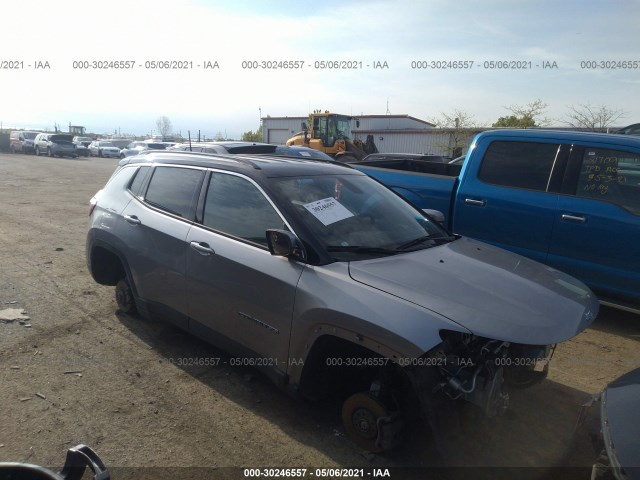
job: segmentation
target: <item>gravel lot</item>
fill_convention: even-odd
[[[210,478],[214,468],[217,478],[243,478],[241,467],[335,467],[390,468],[391,478],[420,478],[435,459],[434,448],[422,425],[413,425],[402,448],[383,456],[365,454],[344,437],[337,404],[316,404],[292,400],[251,369],[228,366],[177,366],[168,359],[225,357],[222,352],[170,326],[116,313],[113,289],[95,284],[86,269],[84,246],[90,197],[106,183],[117,161],[99,158],[64,159],[0,153],[0,309],[24,309],[29,321],[0,322],[0,461],[19,461],[59,467],[68,448],[81,442],[93,447],[118,478]],[[594,453],[585,434],[573,432],[580,405],[614,378],[640,365],[640,316],[603,308],[594,326],[557,348],[547,380],[531,389],[512,393],[512,408],[505,416],[491,420],[477,419],[465,426],[460,444],[464,465],[476,467],[538,467],[525,470],[532,478],[550,478],[549,467],[584,467],[564,471],[564,477],[587,478]],[[462,470],[462,474],[477,476],[490,470]],[[163,467],[201,467],[197,469],[168,469]]]

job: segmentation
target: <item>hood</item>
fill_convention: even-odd
[[[592,292],[581,282],[552,268],[513,253],[470,239],[463,238],[447,244],[399,255],[370,260],[350,262],[349,271],[354,280],[394,295],[433,311],[459,324],[478,336],[524,344],[549,345],[571,338],[586,328],[594,319],[598,311],[598,302]]]
[[[606,449],[610,459],[612,459],[627,471],[629,479],[640,479],[640,424],[637,420],[637,413],[640,408],[640,368],[626,374],[609,384],[602,396],[602,428]]]

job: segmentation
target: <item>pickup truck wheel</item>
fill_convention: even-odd
[[[342,413],[342,419],[345,430],[348,435],[354,443],[370,452],[382,452],[384,449],[375,444],[378,436],[378,419],[382,417],[388,417],[389,414],[385,406],[377,399],[366,393],[356,393],[348,398],[343,404]]]
[[[116,288],[115,292],[117,305],[119,310],[124,313],[135,313],[137,309],[133,292],[127,280],[126,279],[122,279],[116,284]]]
[[[52,152],[50,148],[47,148],[47,154],[49,157],[53,157],[54,155],[53,156]]]

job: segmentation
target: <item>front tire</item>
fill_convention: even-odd
[[[39,156],[40,156],[41,152],[40,154],[40,150],[39,147],[36,147],[35,152],[36,155]]]
[[[115,295],[118,308],[121,312],[129,314],[134,313],[137,311],[134,295],[129,283],[126,279],[122,279],[116,284]]]
[[[367,393],[357,393],[347,398],[343,405],[342,412],[342,419],[345,430],[350,439],[359,446],[370,452],[378,453],[385,450],[375,443],[379,435],[378,428],[378,419],[382,417],[388,417],[389,413],[381,401]]]

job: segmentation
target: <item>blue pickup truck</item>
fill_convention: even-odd
[[[387,159],[357,162],[351,165],[385,184],[420,208],[438,210],[444,214],[446,227],[453,232],[485,241],[531,258],[570,274],[588,284],[598,295],[602,303],[640,313],[640,138],[621,135],[563,131],[527,129],[486,131],[476,136],[462,166],[445,166],[427,162]]]

